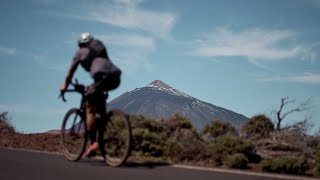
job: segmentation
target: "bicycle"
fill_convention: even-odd
[[[99,130],[100,141],[98,140],[99,145],[100,153],[104,158],[105,162],[110,166],[117,167],[123,165],[126,161],[130,154],[131,150],[131,127],[128,119],[126,115],[120,110],[112,110],[106,114],[106,120],[103,122],[105,126],[104,132]],[[69,89],[61,93],[59,97],[65,102],[66,102],[64,95],[65,92],[75,92],[80,93],[82,97],[79,108],[72,108],[65,114],[62,125],[61,130],[61,140],[63,147],[63,152],[66,158],[71,161],[78,161],[82,156],[85,150],[88,145],[88,139],[89,135],[87,131],[86,124],[86,110],[85,106],[86,98],[85,94],[86,90],[85,86],[81,84],[80,85],[76,79],[76,82],[70,84],[75,88]],[[104,117],[98,114],[97,113],[96,118],[97,116]],[[106,103],[106,96],[104,100]]]

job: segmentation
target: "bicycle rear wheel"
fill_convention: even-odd
[[[85,126],[85,122],[78,109],[74,108],[68,111],[65,116],[62,124],[61,133],[61,137],[63,149],[64,154],[67,159],[72,161],[76,161],[80,159],[85,149],[87,141],[87,135]]]
[[[118,110],[113,110],[108,113],[106,125],[106,129],[104,133],[104,149],[106,153],[105,158],[106,163],[111,166],[117,167],[123,165],[129,156],[130,155],[131,147],[131,127],[128,119],[126,115],[122,112]]]

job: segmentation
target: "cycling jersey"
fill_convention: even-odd
[[[113,74],[121,74],[121,73],[120,69],[113,64],[110,60],[105,47],[100,40],[91,40],[88,45],[87,47],[80,47],[79,49],[74,56],[71,68],[76,68],[78,64],[82,64],[81,65],[86,71],[90,73],[91,77],[94,78],[98,74],[104,74],[108,75]]]

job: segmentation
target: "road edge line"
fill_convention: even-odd
[[[226,169],[218,168],[206,167],[192,166],[188,165],[173,164],[168,166],[176,168],[188,169],[195,170],[207,171],[224,173],[235,174],[245,175],[252,176],[266,177],[282,179],[295,180],[320,180],[319,178],[296,176],[288,175],[276,174],[260,172],[252,172],[240,170],[232,169]]]
[[[287,175],[258,172],[253,172],[240,170],[232,169],[224,169],[220,168],[204,167],[187,165],[177,164],[170,164],[167,166],[171,167],[185,169],[195,170],[206,171],[223,173],[236,174],[252,176],[266,177],[282,179],[295,180],[320,180],[320,178],[307,177]],[[59,155],[63,156],[63,153],[35,150],[20,148],[4,147],[0,147],[0,149],[5,149],[17,151],[22,151],[40,153],[44,154]],[[96,159],[100,160],[99,158],[95,157]]]

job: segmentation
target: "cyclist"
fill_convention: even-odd
[[[103,121],[100,119],[104,119],[106,108],[105,104],[105,100],[108,96],[107,91],[115,89],[119,86],[120,82],[121,70],[116,66],[112,63],[107,53],[106,47],[104,45],[100,40],[96,39],[89,33],[82,33],[78,40],[78,44],[79,48],[74,57],[70,68],[65,79],[65,83],[60,87],[61,92],[64,93],[68,87],[72,80],[72,78],[79,64],[88,72],[89,72],[94,81],[88,88],[85,94],[87,98],[86,107],[86,125],[89,136],[91,143],[88,148],[84,154],[86,157],[94,155],[99,146],[96,139],[96,131],[98,128],[99,132],[98,141],[102,139],[105,126],[103,125]],[[100,118],[96,118],[96,114],[100,114]],[[99,149],[104,150],[104,147]]]

